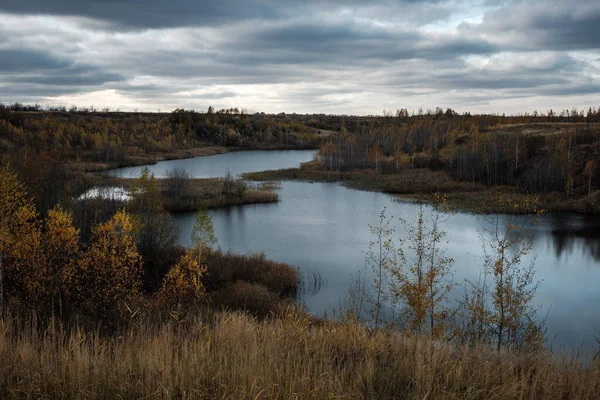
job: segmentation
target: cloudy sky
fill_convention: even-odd
[[[451,107],[459,111],[516,113],[525,111],[600,106],[600,0],[529,0],[525,1],[461,0],[166,0],[0,0],[0,102],[15,102],[119,108],[125,110],[169,111],[179,107],[194,109],[240,107],[251,111],[352,114],[381,114],[382,110]]]

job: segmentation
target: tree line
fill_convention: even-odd
[[[509,185],[518,187],[522,192],[545,193],[558,192],[566,198],[588,196],[600,185],[596,172],[600,161],[599,153],[600,129],[597,110],[591,109],[587,117],[580,114],[576,117],[569,116],[567,124],[560,123],[552,116],[553,123],[547,122],[548,116],[485,116],[457,115],[451,112],[429,115],[388,117],[359,122],[351,119],[321,147],[321,161],[330,170],[372,169],[385,174],[392,174],[404,169],[425,168],[445,170],[458,180],[491,186]]]
[[[218,145],[243,147],[280,146],[315,148],[319,143],[318,134],[301,122],[286,118],[276,118],[269,116],[251,116],[242,113],[228,112],[208,112],[202,113],[191,110],[178,109],[169,114],[135,113],[100,113],[75,111],[67,112],[42,112],[37,109],[20,105],[7,106],[0,104],[0,137],[17,146],[29,148],[52,155],[56,160],[79,159],[108,162],[121,162],[129,155],[140,153],[162,153],[199,147],[209,143]]]

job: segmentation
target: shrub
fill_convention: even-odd
[[[254,254],[249,256],[230,254],[226,254],[220,251],[211,251],[207,253],[207,263],[208,267],[207,278],[207,286],[208,290],[218,290],[223,288],[228,284],[235,281],[242,280],[247,282],[260,284],[266,287],[271,291],[280,296],[293,295],[297,289],[298,285],[298,274],[296,268],[284,263],[279,263],[266,259],[265,254]]]
[[[191,192],[191,182],[192,178],[191,174],[187,170],[178,168],[174,168],[167,172],[167,178],[164,180],[167,192],[171,196],[176,198],[189,196]]]
[[[263,285],[244,281],[238,281],[215,293],[211,296],[215,306],[233,310],[241,310],[246,311],[258,317],[263,317],[280,310],[283,305],[288,304],[288,301],[283,300],[276,294]]]
[[[191,249],[184,254],[179,262],[166,275],[161,289],[158,295],[159,301],[163,304],[171,308],[181,309],[183,307],[191,306],[195,304],[205,296],[205,287],[203,283],[204,275],[206,271],[206,266],[199,264],[195,253]]]

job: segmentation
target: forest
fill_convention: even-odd
[[[126,158],[139,154],[165,153],[199,147],[208,143],[215,145],[244,148],[312,148],[318,144],[318,135],[316,131],[293,119],[280,119],[275,116],[259,115],[249,115],[238,112],[212,112],[201,113],[179,109],[169,113],[137,113],[82,111],[45,111],[19,105],[0,105],[0,134],[5,150],[11,146],[27,147],[38,152],[49,153],[56,159],[94,161],[117,164],[125,162]]]
[[[410,114],[405,110],[400,110],[394,115],[374,118],[340,117],[339,130],[324,140],[320,148],[319,163],[292,170],[272,171],[246,175],[250,179],[292,179],[340,181],[352,187],[382,191],[421,201],[431,201],[436,194],[447,194],[451,203],[455,208],[476,212],[511,211],[498,209],[481,209],[474,206],[475,198],[491,198],[499,191],[519,199],[532,194],[538,195],[542,206],[547,210],[598,213],[600,209],[598,189],[600,188],[598,143],[600,139],[600,111],[592,107],[585,113],[574,109],[556,114],[552,111],[514,116],[458,114],[450,109],[444,112],[438,108],[437,112]]]
[[[367,125],[345,127],[322,147],[322,155],[331,169],[373,168],[384,173],[398,172],[400,168],[416,168],[445,169],[458,180],[494,186],[510,185],[531,193],[559,192],[569,196],[589,195],[595,185],[594,172],[598,159],[598,142],[600,138],[600,112],[591,108],[586,116],[574,110],[572,116],[565,112],[556,118],[553,114],[517,117],[469,116],[458,116],[450,110],[436,117],[422,118],[384,118]]]

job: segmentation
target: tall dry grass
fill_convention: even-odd
[[[499,354],[488,348],[453,347],[387,330],[372,331],[361,325],[323,322],[316,323],[300,312],[290,309],[280,317],[260,321],[241,313],[225,313],[197,319],[189,324],[163,323],[133,325],[120,335],[105,337],[76,328],[69,330],[55,323],[41,332],[31,327],[4,321],[0,338],[0,396],[19,398],[308,398],[449,399],[579,399],[596,398],[600,392],[600,379],[595,369],[586,369],[576,363],[563,360],[551,360],[546,354],[530,355],[506,353]]]

